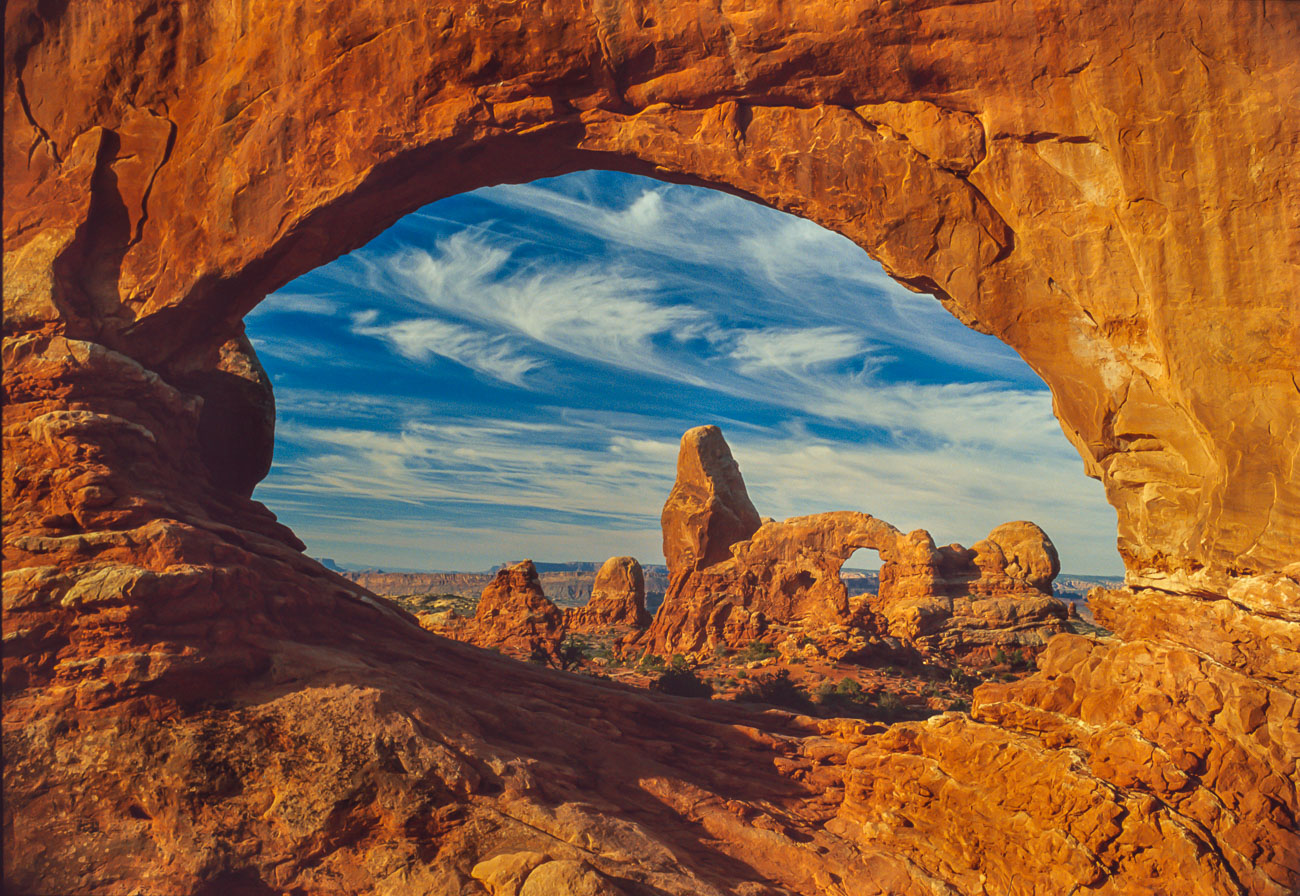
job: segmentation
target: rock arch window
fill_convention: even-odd
[[[841,568],[841,578],[850,597],[866,594],[878,593],[879,583],[879,572],[882,562],[879,552],[869,548],[858,548],[847,558]]]
[[[598,559],[622,553],[661,563],[658,511],[671,484],[677,437],[690,426],[717,422],[725,428],[762,513],[781,517],[830,509],[862,510],[969,545],[1005,519],[1034,518],[1056,535],[1070,569],[1115,574],[1114,518],[1098,486],[1080,476],[1078,456],[1061,435],[1045,386],[1009,348],[960,324],[932,298],[905,290],[854,244],[809,222],[723,193],[619,173],[588,171],[529,184],[488,188],[442,200],[409,215],[368,245],[283,287],[248,317],[249,333],[275,383],[279,417],[276,466],[256,493],[290,524],[316,556],[389,569],[482,569],[513,558]]]

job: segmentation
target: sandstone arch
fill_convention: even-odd
[[[832,4],[457,2],[432,9],[406,0],[228,5],[25,1],[5,7],[5,586],[6,790],[7,873],[69,889],[255,881],[310,887],[329,872],[359,888],[390,874],[454,890],[469,852],[512,843],[483,807],[528,807],[558,861],[574,858],[569,836],[604,842],[640,836],[639,878],[695,893],[749,876],[791,888],[923,885],[1045,890],[1083,879],[1122,892],[1162,874],[1196,892],[1282,892],[1300,876],[1295,818],[1300,425],[1297,295],[1300,174],[1291,157],[1300,132],[1300,11],[1294,5],[1073,1],[1050,13],[1029,4],[862,0]],[[972,714],[868,737],[832,732],[839,747],[743,742],[722,726],[708,734],[651,702],[573,690],[546,709],[516,710],[547,689],[487,660],[483,701],[468,708],[429,675],[471,660],[300,556],[295,538],[244,495],[266,468],[255,442],[271,405],[238,321],[268,290],[364,241],[414,206],[475,186],[589,167],[615,167],[727,188],[837,229],[871,251],[896,278],[933,293],[963,320],[1012,344],[1052,388],[1061,424],[1116,507],[1130,585],[1160,587],[1103,596],[1097,612],[1127,643],[1057,639],[1035,680],[983,693]],[[782,759],[782,773],[741,784],[717,770],[683,781],[643,752],[607,741],[665,806],[612,830],[621,784],[588,782],[607,797],[606,817],[583,810],[562,751],[533,756],[504,730],[511,713],[557,730],[581,716],[658,741],[671,730],[703,761]],[[764,841],[705,794],[723,794],[795,832],[836,815],[814,852],[781,835]],[[174,774],[177,795],[224,781],[204,806],[133,802],[160,773]],[[314,778],[264,762],[304,727]],[[1017,776],[988,782],[961,743],[996,745]],[[1088,812],[1016,792],[1022,780],[1049,780]],[[785,789],[845,787],[839,809],[793,800]],[[52,799],[83,779],[103,797],[95,806]],[[341,672],[358,664],[382,670],[369,690]],[[96,742],[120,745],[118,765],[94,765]],[[693,823],[730,845],[703,857]],[[381,859],[365,847],[377,830],[397,845]],[[86,865],[59,862],[57,845],[74,842]],[[271,791],[289,795],[291,814],[260,801]],[[361,717],[386,745],[355,739]]]

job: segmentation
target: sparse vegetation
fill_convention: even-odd
[[[1036,664],[1033,658],[1020,649],[1013,649],[1008,653],[999,647],[994,656],[993,666],[1005,666],[1014,671],[1024,671],[1036,668]]]
[[[905,705],[900,697],[892,691],[882,691],[877,698],[876,704],[879,716],[884,719],[894,719],[903,715],[906,709]]]
[[[960,667],[954,667],[949,672],[949,681],[953,688],[963,692],[970,693],[980,680],[978,676],[972,674]]]
[[[773,675],[757,678],[747,683],[737,694],[735,699],[739,701],[763,703],[807,713],[812,707],[812,701],[807,692],[792,680],[788,670],[782,669]]]
[[[845,678],[836,683],[826,682],[816,688],[813,697],[820,708],[833,715],[842,716],[865,716],[873,709],[870,696],[856,679]]]
[[[712,696],[713,688],[711,684],[701,679],[693,666],[680,654],[675,654],[667,667],[652,684],[652,688],[661,692],[677,696],[707,698]]]
[[[736,658],[744,663],[761,661],[776,656],[776,651],[771,645],[758,640],[754,640],[736,654]]]
[[[656,654],[646,652],[641,658],[638,664],[639,668],[644,671],[650,671],[663,669],[665,665],[663,658]]]
[[[562,669],[571,669],[582,664],[589,656],[586,644],[580,640],[570,636],[562,642],[557,653],[557,660]]]

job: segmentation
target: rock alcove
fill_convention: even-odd
[[[460,4],[429,10],[404,2],[283,4],[267,9],[78,2],[6,6],[4,457],[5,880],[21,891],[283,890],[505,892],[602,886],[607,892],[1056,892],[1081,884],[1100,892],[1285,893],[1297,886],[1297,680],[1300,634],[1296,243],[1300,11],[1293,6],[1075,2],[1050,18],[1025,5],[856,2],[830,5]],[[980,689],[970,711],[879,730],[790,719],[779,732],[695,720],[669,701],[622,694],[488,659],[465,681],[473,649],[440,641],[302,556],[294,537],[245,494],[265,472],[271,400],[239,321],[269,290],[362,243],[417,205],[477,186],[581,169],[614,168],[725,188],[816,221],[867,248],[897,279],[934,293],[958,318],[1013,345],[1052,389],[1060,422],[1116,508],[1130,587],[1094,599],[1111,641],[1058,636],[1030,680]]]

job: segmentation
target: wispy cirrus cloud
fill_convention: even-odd
[[[783,372],[808,371],[834,362],[867,357],[872,350],[863,336],[837,327],[817,326],[816,327],[754,330],[735,334],[729,357],[735,361],[740,372],[748,374],[762,374],[773,371]]]
[[[683,377],[683,371],[662,363],[651,345],[656,337],[699,332],[709,319],[699,308],[656,301],[657,284],[653,279],[611,266],[526,264],[511,266],[512,252],[475,233],[460,231],[437,243],[433,250],[407,248],[388,256],[364,257],[348,279],[355,288],[394,299],[407,308],[433,311],[441,317],[408,318],[381,325],[357,326],[356,333],[389,339],[408,358],[414,353],[439,354],[518,385],[519,368],[534,369],[540,363],[523,364],[519,348],[532,343],[571,357],[661,375]],[[488,338],[472,340],[467,325],[476,326]],[[446,339],[453,349],[438,351],[438,338]],[[487,363],[467,363],[487,356]]]
[[[490,336],[464,326],[430,318],[408,319],[386,324],[373,323],[373,318],[364,318],[353,327],[356,334],[384,339],[404,357],[414,361],[426,361],[434,357],[446,358],[487,376],[515,386],[525,386],[528,375],[545,365],[542,360],[525,354],[508,340],[499,336]]]
[[[276,481],[263,487],[266,498],[278,506],[320,507],[324,501],[344,501],[350,508],[370,507],[375,518],[407,521],[422,528],[432,520],[457,519],[466,532],[490,529],[513,539],[550,520],[576,532],[656,532],[659,512],[672,484],[678,441],[673,435],[655,435],[661,421],[644,417],[641,429],[606,430],[595,437],[585,425],[464,421],[440,426],[410,425],[397,432],[288,426],[279,437],[305,450],[300,459],[285,464]],[[869,511],[905,529],[928,528],[942,544],[955,539],[969,545],[1002,522],[1014,518],[1049,519],[1061,508],[1095,505],[1099,486],[1081,476],[1059,483],[1054,457],[1011,463],[973,449],[888,447],[845,444],[794,428],[726,433],[759,512],[779,518],[834,509]],[[1105,550],[1113,539],[1113,518],[1102,512],[1048,526],[1055,537],[1086,550]],[[484,568],[502,558],[500,542],[476,543],[462,532],[451,544],[441,544],[442,567]],[[658,543],[637,547],[643,563],[661,561]],[[580,538],[558,556],[582,557]]]
[[[319,553],[328,550],[339,559],[413,568],[482,568],[511,556],[594,559],[627,551],[650,563],[659,559],[657,517],[672,480],[679,433],[703,422],[723,425],[761,512],[778,517],[838,508],[866,510],[905,528],[924,526],[939,539],[971,542],[1005,519],[1034,518],[1056,538],[1068,569],[1116,570],[1113,514],[1059,430],[1044,386],[1009,349],[960,325],[935,301],[897,286],[851,242],[805,222],[720,193],[659,184],[623,175],[577,175],[548,182],[478,191],[421,210],[364,249],[304,277],[260,308],[250,330],[276,383],[281,413],[275,469],[258,491]],[[373,520],[373,539],[339,519]]]

